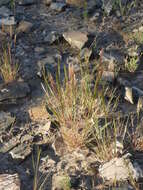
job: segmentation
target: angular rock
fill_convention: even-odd
[[[71,180],[69,176],[61,173],[62,174],[55,174],[52,178],[52,190],[62,189],[69,190],[71,189],[71,185],[70,180]]]
[[[83,48],[80,53],[80,59],[86,61],[88,61],[90,59],[92,52],[93,51],[87,48]]]
[[[20,22],[19,25],[16,30],[17,33],[24,33],[28,32],[32,29],[33,25],[31,22],[25,21],[24,20]]]
[[[143,95],[143,91],[140,89],[134,86],[131,87],[125,86],[125,99],[131,103],[132,104],[136,104],[138,101],[140,96],[141,98]]]
[[[85,2],[84,0],[66,0],[66,2],[67,4],[76,6],[83,7]]]
[[[18,190],[22,189],[19,187],[21,187],[19,175],[16,173],[14,174],[0,174],[0,189],[3,190]]]
[[[24,160],[31,152],[32,150],[30,146],[25,143],[26,144],[21,144],[17,146],[13,149],[10,151],[10,153],[13,159],[20,159]]]
[[[112,71],[116,71],[116,72],[122,68],[124,67],[124,56],[120,51],[115,49],[110,49],[112,50],[104,51],[103,51],[101,56],[102,62],[106,63],[107,70]]]
[[[85,44],[88,40],[87,34],[85,34],[79,31],[74,31],[70,32],[67,32],[63,34],[64,39],[73,47],[80,49],[82,49]]]
[[[23,98],[27,96],[30,92],[30,89],[27,83],[23,82],[11,82],[13,83],[5,84],[0,85],[0,102],[7,100],[15,100],[19,98]]]
[[[52,2],[52,0],[44,0],[44,2],[48,7]]]
[[[60,12],[64,10],[66,6],[66,5],[67,4],[58,2],[54,2],[50,4],[50,9],[52,10],[56,10],[54,11]]]
[[[2,144],[0,147],[0,151],[1,153],[5,153],[9,151],[15,147],[20,143],[20,136],[15,136],[17,137],[14,137],[7,142]]]
[[[31,5],[36,3],[36,0],[18,0],[18,4],[24,6],[26,6]]]
[[[29,112],[30,118],[34,121],[38,121],[47,120],[49,115],[48,114],[48,113],[45,106],[41,105],[40,105],[30,108],[28,112]]]
[[[55,31],[53,31],[47,35],[44,39],[44,42],[46,42],[50,44],[50,45],[59,40],[60,36],[61,38],[60,34],[59,34]]]
[[[10,127],[10,125],[14,123],[15,119],[13,116],[12,118],[10,113],[2,112],[1,110],[0,115],[0,133],[7,130],[8,127]]]
[[[7,17],[11,15],[12,15],[12,11],[5,6],[1,6],[3,7],[0,7],[0,17],[4,17],[2,18]],[[1,1],[0,0],[0,2],[1,2]]]
[[[113,8],[114,4],[114,0],[103,0],[103,6],[102,7],[107,14],[108,16],[110,14]]]
[[[7,4],[11,1],[9,0],[0,0],[0,6]]]
[[[132,176],[134,180],[135,178],[136,180],[140,177],[141,177],[139,173],[138,174],[138,170],[136,166],[135,168],[134,166],[129,159],[126,159],[122,157],[120,158],[114,158],[110,161],[106,163],[101,166],[100,165],[99,171],[99,175],[106,180],[112,181],[112,182],[116,180],[117,181],[127,181],[125,180],[130,179],[130,176]]]
[[[113,82],[115,80],[116,76],[115,72],[111,71],[103,71],[102,76],[102,80],[109,82]]]

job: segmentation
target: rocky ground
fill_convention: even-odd
[[[143,72],[142,68],[143,34],[143,4],[142,0],[131,1],[125,0],[118,1],[119,3],[114,4],[114,0],[90,0],[86,2],[83,0],[20,0],[16,1],[0,0],[0,53],[2,57],[4,44],[9,44],[15,60],[19,66],[18,75],[15,81],[6,84],[0,77],[0,190],[16,189],[27,190],[45,189],[49,190],[53,189],[81,189],[85,190],[98,189],[113,189],[110,182],[115,179],[120,182],[114,189],[142,189],[143,165],[142,161],[143,157],[143,146],[142,131],[138,132],[135,149],[127,149],[123,143],[117,142],[122,148],[122,152],[120,156],[107,162],[101,162],[95,158],[95,152],[88,149],[76,149],[72,153],[66,152],[66,148],[63,143],[57,128],[51,124],[45,105],[46,97],[41,84],[44,83],[42,69],[45,68],[46,73],[51,72],[54,76],[59,61],[62,74],[64,65],[68,65],[73,64],[76,71],[79,72],[79,63],[81,60],[88,59],[91,67],[98,66],[101,61],[103,67],[102,80],[109,88],[116,89],[120,97],[119,102],[118,111],[113,115],[125,119],[129,118],[128,126],[131,127],[131,131],[135,131],[138,124],[135,119],[139,117],[140,130],[142,126],[142,112],[138,115],[138,111],[142,110],[143,100]],[[39,157],[38,181],[39,180],[37,187],[33,186],[37,170],[33,170]],[[129,170],[133,172],[130,176],[126,166],[125,159],[129,164]],[[123,129],[125,128],[125,124],[123,124]]]

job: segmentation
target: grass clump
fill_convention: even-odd
[[[7,83],[11,82],[15,80],[16,80],[19,68],[18,64],[14,62],[14,58],[13,60],[10,47],[9,45],[8,48],[4,48],[0,59],[0,74],[4,82]]]
[[[125,65],[126,69],[130,72],[135,72],[138,66],[138,58],[134,57],[132,57],[132,59],[131,57],[129,61],[126,61]]]
[[[69,65],[68,72],[65,68],[64,76],[64,80],[61,84],[60,80],[61,76],[60,75],[60,71],[59,67],[57,73],[56,80],[54,80],[51,74],[45,79],[47,88],[43,87],[46,93],[47,97],[47,104],[48,108],[52,114],[50,114],[51,121],[55,121],[59,124],[59,128],[64,142],[67,146],[69,151],[73,150],[80,147],[84,147],[90,140],[89,138],[94,125],[96,124],[92,121],[102,117],[107,117],[108,114],[112,113],[116,106],[112,104],[114,95],[111,93],[108,103],[105,98],[107,93],[107,89],[98,91],[99,84],[101,75],[96,77],[95,85],[91,87],[91,76],[88,69],[81,69],[80,80],[77,79],[75,74],[73,65]],[[99,126],[96,126],[96,138],[99,139],[101,138],[101,134],[97,133]]]

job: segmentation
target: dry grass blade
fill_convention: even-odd
[[[51,74],[45,80],[47,89],[43,87],[45,92],[47,96],[47,105],[52,114],[49,115],[52,121],[56,121],[59,125],[61,134],[65,143],[69,149],[71,151],[79,147],[82,147],[86,145],[91,132],[93,128],[93,124],[92,120],[101,117],[106,117],[109,113],[113,112],[115,105],[112,105],[112,101],[114,96],[114,92],[110,97],[108,104],[105,98],[107,90],[103,90],[103,92],[97,94],[100,80],[100,75],[95,82],[95,86],[93,89],[91,86],[91,79],[90,74],[88,69],[83,71],[81,67],[81,72],[80,81],[76,78],[76,74],[75,74],[73,65],[69,65],[68,72],[65,68],[64,76],[64,80],[62,83],[60,80],[60,69],[59,67],[56,78],[56,82],[53,78]],[[95,94],[95,90],[96,92],[96,97]]]
[[[7,50],[5,47],[3,50],[2,57],[1,55],[0,62],[0,74],[4,82],[7,83],[11,82],[15,80],[16,80],[19,68],[18,64],[16,63],[14,63],[14,59],[12,57],[10,46],[8,46]]]

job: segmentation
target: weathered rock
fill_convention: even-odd
[[[102,76],[102,80],[109,82],[113,82],[114,81],[116,77],[116,73],[112,71],[103,71]]]
[[[82,49],[85,44],[88,40],[87,34],[85,34],[79,31],[74,31],[70,32],[67,32],[63,34],[64,39],[72,46],[79,49]]]
[[[59,52],[55,52],[53,55],[53,53],[47,54],[44,58],[39,61],[38,62],[37,64],[39,68],[39,72],[37,73],[40,77],[44,75],[42,74],[46,74],[50,72],[51,73],[55,73],[55,69],[57,68],[57,64],[61,61],[62,58]]]
[[[64,174],[60,173],[62,174],[55,174],[52,178],[52,190],[63,189],[70,190],[71,188],[70,177],[66,174],[62,173]]]
[[[24,33],[28,32],[32,29],[33,25],[31,22],[25,21],[24,20],[20,22],[19,25],[16,30],[17,33]]]
[[[76,6],[83,7],[85,2],[84,0],[66,0],[66,2],[67,4]]]
[[[0,0],[0,6],[7,4],[11,1],[9,0]]]
[[[124,61],[124,56],[119,50],[111,49],[113,50],[103,51],[101,56],[102,62],[104,62],[107,64],[104,66],[108,68],[106,69],[110,71],[114,71],[116,72],[122,68],[124,68],[124,63],[123,65]]]
[[[42,163],[40,165],[39,171],[40,169],[40,171],[46,173],[50,171],[48,170],[52,170],[52,172],[56,172],[56,161],[52,159],[51,159],[49,155],[46,156],[42,158],[41,159]]]
[[[129,159],[126,159],[122,157],[120,158],[114,158],[110,161],[106,163],[101,166],[100,165],[99,172],[100,176],[105,179],[113,182],[116,178],[116,181],[127,181],[125,180],[130,179],[130,176],[132,176],[134,180],[135,178],[136,180],[143,174],[138,173],[138,171],[137,167],[134,167],[134,166]]]
[[[140,89],[134,86],[131,87],[125,86],[125,99],[131,103],[132,104],[136,104],[138,101],[140,96],[141,98],[143,95],[143,91]]]
[[[92,53],[92,50],[87,48],[83,48],[80,53],[80,59],[85,61],[89,61],[90,58]]]
[[[3,190],[18,190],[22,189],[19,187],[21,187],[19,175],[17,173],[15,174],[0,174],[0,189]]]
[[[26,6],[31,5],[36,3],[36,0],[18,0],[18,4],[24,6]]]
[[[2,112],[1,110],[0,115],[0,133],[7,130],[8,127],[10,127],[10,125],[14,123],[15,119],[15,117],[11,117],[11,114],[10,113]]]
[[[44,42],[46,42],[50,44],[50,45],[57,41],[58,42],[60,37],[62,36],[55,31],[53,31],[50,33],[46,36],[45,35]]]
[[[103,0],[103,6],[102,7],[107,14],[108,16],[112,10],[114,5],[114,1],[112,0]]]
[[[14,137],[7,142],[3,143],[0,147],[0,151],[1,153],[5,153],[9,151],[15,147],[20,143],[20,135],[19,135],[15,137]]]
[[[60,12],[64,10],[66,6],[66,5],[67,4],[58,2],[54,2],[50,4],[50,9],[52,10],[56,10],[54,11]]]
[[[30,89],[27,83],[23,82],[11,82],[13,83],[5,84],[0,85],[0,102],[7,100],[15,100],[19,98],[23,98],[27,96],[30,92]]]
[[[21,144],[17,146],[13,149],[10,151],[10,153],[13,159],[22,159],[22,160],[26,158],[31,152],[33,150],[31,148],[28,144],[24,143],[26,144]]]
[[[30,108],[28,112],[29,112],[30,118],[34,121],[38,121],[47,120],[49,115],[48,114],[48,113],[45,106],[43,105],[37,105],[39,106],[35,106],[31,108]]]
[[[0,7],[0,17],[4,17],[2,18],[7,17],[11,15],[12,15],[12,11],[6,7],[5,6],[1,6],[3,7]],[[0,0],[0,2],[1,2],[1,1]]]
[[[44,0],[44,2],[48,7],[52,2],[52,0]]]

